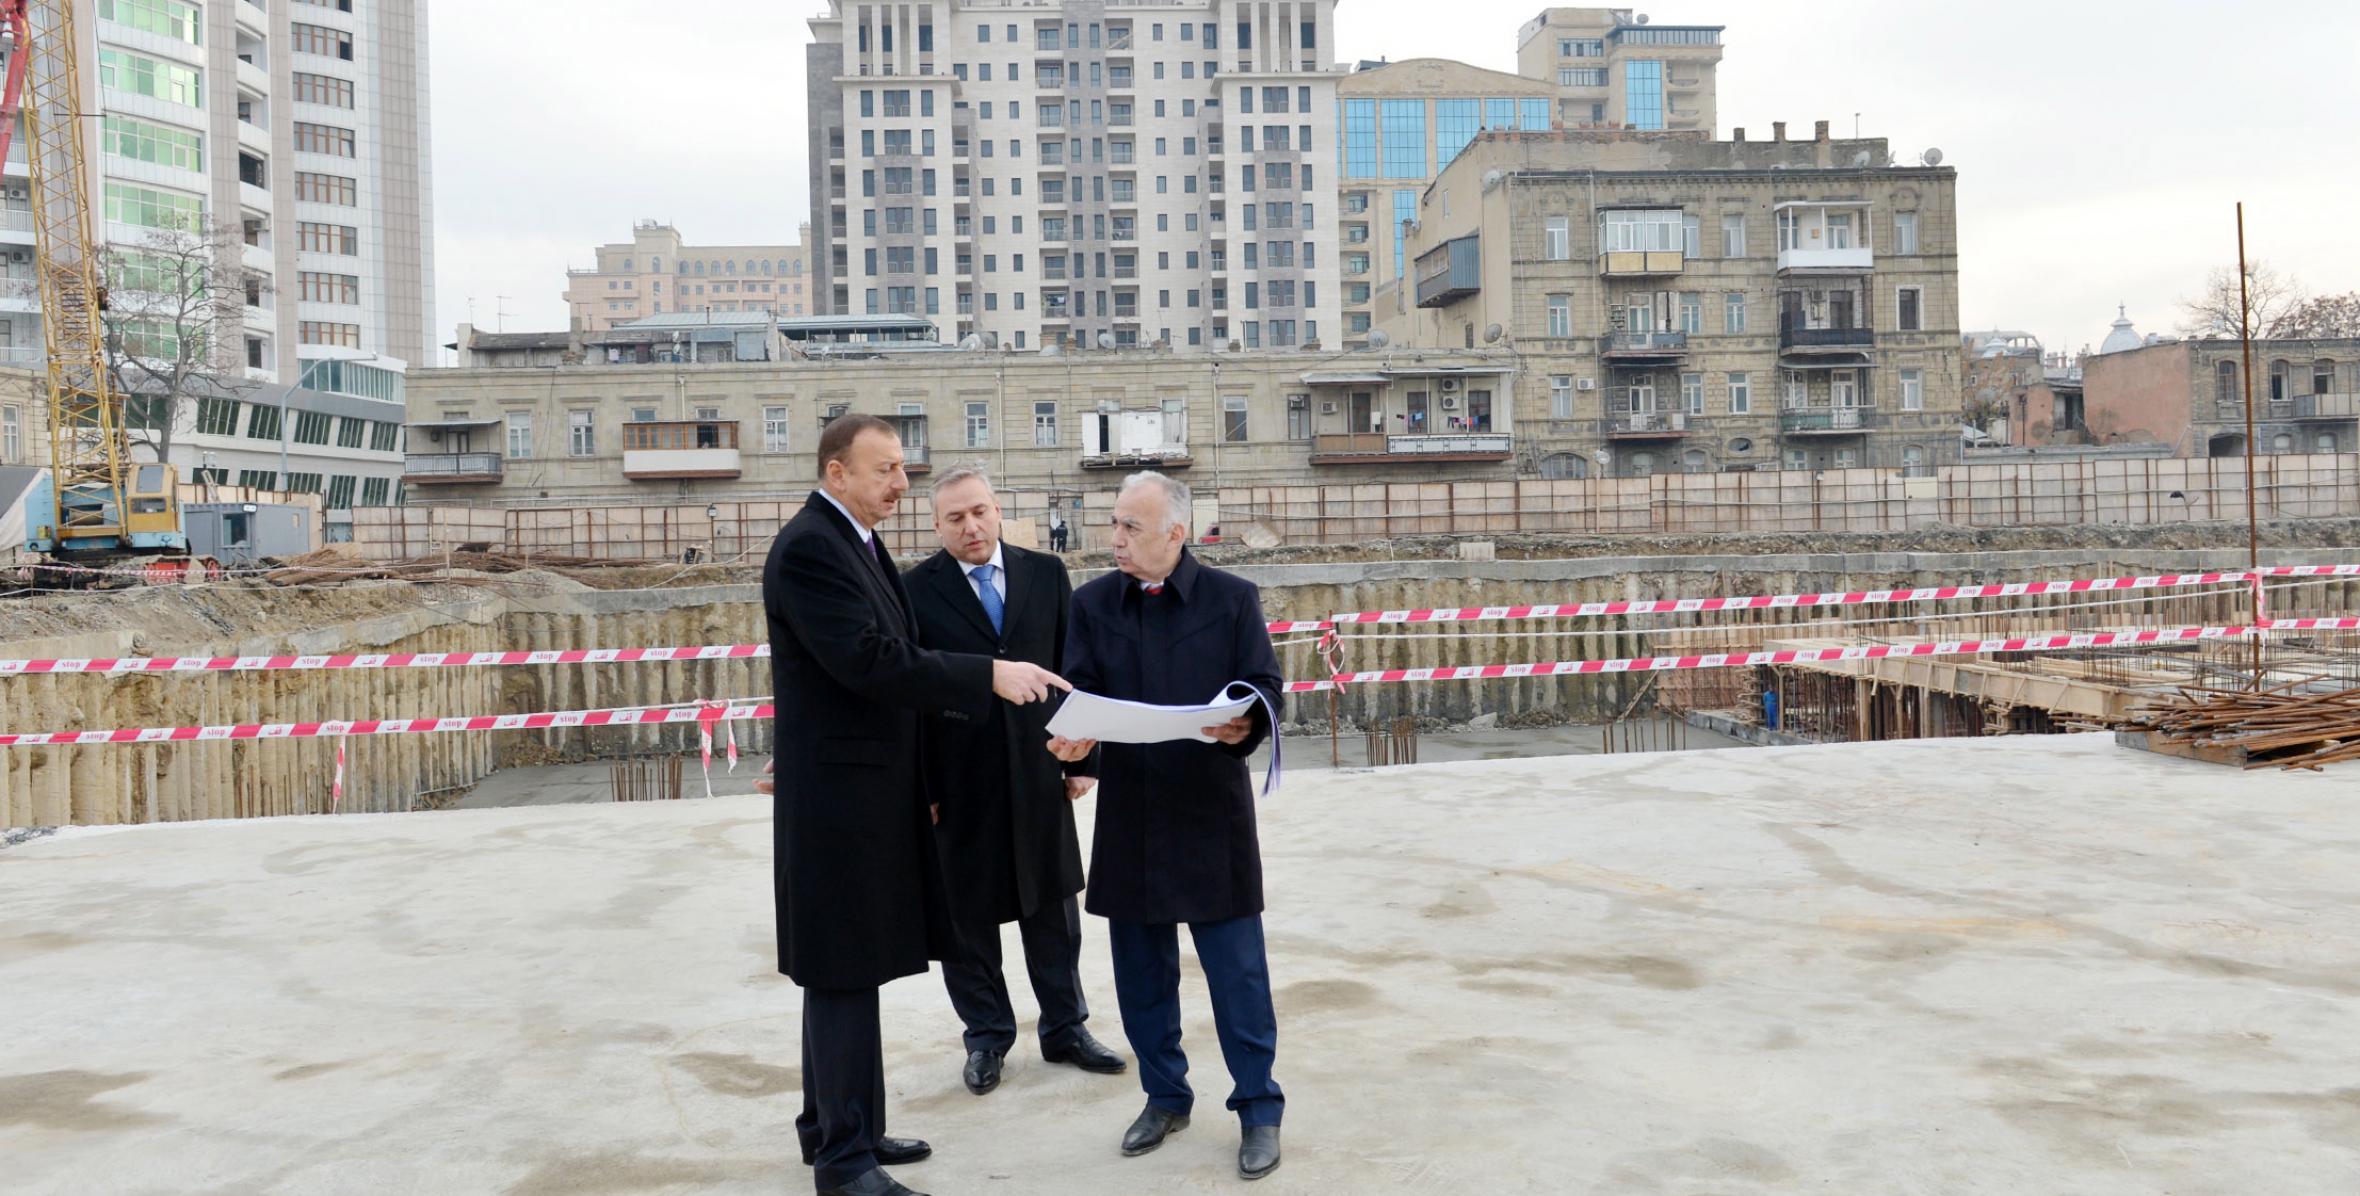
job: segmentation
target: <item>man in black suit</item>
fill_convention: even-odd
[[[1277,1168],[1283,1094],[1271,1076],[1277,1029],[1261,921],[1263,892],[1252,783],[1246,760],[1274,727],[1284,688],[1255,585],[1199,563],[1188,551],[1189,488],[1158,473],[1138,473],[1126,480],[1113,511],[1112,542],[1118,571],[1093,579],[1075,593],[1063,671],[1076,688],[1103,696],[1169,705],[1205,703],[1234,681],[1248,682],[1262,697],[1246,715],[1203,729],[1204,740],[1131,745],[1051,739],[1054,755],[1101,780],[1086,908],[1108,919],[1117,991],[1126,1034],[1137,1057],[1148,1104],[1121,1140],[1125,1155],[1144,1154],[1187,1125],[1193,1101],[1181,1041],[1177,925],[1187,923],[1207,979],[1220,1045],[1234,1084],[1227,1105],[1241,1120],[1240,1175],[1255,1180]]]
[[[978,1096],[996,1089],[1018,1029],[1002,967],[1001,924],[1016,921],[1039,1010],[1038,1035],[1044,1059],[1099,1073],[1121,1073],[1127,1064],[1090,1035],[1079,977],[1081,862],[1070,802],[1092,782],[1070,779],[1044,746],[1050,708],[994,706],[981,720],[954,708],[929,722],[924,766],[939,813],[935,826],[964,955],[942,965],[946,989],[965,1026],[963,1082]],[[988,478],[976,468],[953,468],[936,479],[930,492],[934,525],[944,548],[905,575],[924,648],[1029,662],[1056,672],[1062,659],[1071,586],[1062,560],[1001,543],[1001,510]]]
[[[888,1177],[879,1163],[915,1161],[932,1153],[924,1141],[885,1138],[885,1099],[877,988],[888,980],[927,971],[931,960],[951,957],[955,946],[919,759],[922,714],[955,709],[981,719],[999,697],[1019,705],[1040,702],[1065,682],[1035,664],[919,648],[909,600],[875,528],[891,515],[909,486],[893,427],[870,415],[847,415],[827,425],[818,448],[823,485],[778,535],[764,571],[764,592],[776,704],[774,872],[780,970],[803,988],[803,1108],[796,1127],[821,1196],[921,1196]]]

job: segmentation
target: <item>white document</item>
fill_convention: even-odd
[[[1076,690],[1069,694],[1047,725],[1049,734],[1070,739],[1088,739],[1108,743],[1141,744],[1181,740],[1209,743],[1215,740],[1201,733],[1204,727],[1217,726],[1244,714],[1261,700],[1257,690],[1236,681],[1203,705],[1166,706],[1109,698]]]

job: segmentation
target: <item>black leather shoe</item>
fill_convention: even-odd
[[[1279,1167],[1281,1159],[1279,1126],[1274,1125],[1244,1127],[1239,1154],[1239,1168],[1241,1177],[1250,1181],[1260,1179]]]
[[[1186,1128],[1189,1123],[1189,1115],[1177,1113],[1149,1104],[1123,1135],[1121,1147],[1124,1156],[1129,1157],[1145,1154],[1160,1147],[1168,1135]]]
[[[872,1152],[879,1163],[897,1165],[919,1161],[930,1157],[932,1150],[930,1144],[922,1140],[886,1137],[881,1137]],[[807,1166],[815,1165],[815,1151],[807,1146],[803,1151],[803,1163]]]
[[[846,1184],[818,1189],[818,1196],[927,1196],[894,1180],[881,1169],[873,1169],[864,1175]]]
[[[963,1080],[967,1088],[975,1095],[984,1095],[995,1089],[1001,1081],[1003,1057],[995,1052],[978,1050],[969,1052],[963,1071]]]
[[[1100,1074],[1119,1074],[1128,1070],[1126,1061],[1099,1042],[1085,1029],[1077,1028],[1069,1038],[1055,1048],[1043,1047],[1043,1058],[1051,1064],[1069,1064],[1085,1071]]]

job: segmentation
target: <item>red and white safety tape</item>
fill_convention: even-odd
[[[773,716],[776,708],[766,700],[702,702],[670,707],[586,710],[486,716],[172,727],[0,734],[0,747],[205,741],[329,738],[470,731],[527,730],[554,728],[724,722]]]
[[[1669,671],[1904,657],[1967,655],[1994,652],[2031,652],[2153,645],[2240,637],[2258,630],[2360,630],[2360,617],[2275,620],[2263,626],[2230,626],[2067,633],[1995,639],[1860,645],[1826,648],[1467,666],[1376,670],[1338,674],[1325,680],[1288,682],[1286,692],[1315,692],[1357,684],[1466,680]]]
[[[0,674],[138,674],[309,670],[435,668],[655,662],[767,658],[770,650],[765,643],[674,647],[425,653],[192,657],[71,658],[0,660]]]

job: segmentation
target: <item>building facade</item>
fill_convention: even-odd
[[[2091,355],[2082,360],[2083,399],[2090,444],[2167,444],[2176,457],[2241,457],[2247,452],[2245,347],[2234,339],[2158,341]],[[2257,455],[2360,451],[2360,339],[2255,340],[2252,346],[2253,450]]]
[[[1624,128],[1643,131],[1684,130],[1713,134],[1717,129],[1717,68],[1722,56],[1721,26],[1658,26],[1629,8],[1549,8],[1525,24],[1518,34],[1518,74],[1551,86],[1557,95],[1559,126],[1567,128]]]
[[[1884,467],[1927,473],[1958,455],[1961,432],[1954,171],[1892,165],[1882,140],[1832,141],[1822,121],[1812,141],[1787,141],[1781,124],[1770,141],[1712,141],[1703,134],[1574,131],[1480,134],[1422,195],[1405,246],[1411,277],[1376,294],[1379,325],[1395,347],[1511,347],[1521,365],[1514,401],[1523,450],[1539,454],[1544,476],[1631,476],[1656,472]]]
[[[1308,355],[1290,351],[1220,354],[1128,350],[1050,354],[952,350],[851,360],[724,364],[503,366],[421,371],[410,390],[407,480],[412,503],[513,504],[797,496],[812,486],[819,430],[847,411],[879,415],[899,427],[911,474],[977,461],[1017,489],[1081,491],[1108,488],[1130,469],[1162,468],[1214,493],[1225,486],[1334,481],[1508,478],[1519,472],[1514,414],[1502,399],[1515,385],[1517,364],[1498,351]]]
[[[920,0],[867,4],[831,0],[807,52],[814,302],[831,315],[918,314],[936,322],[941,340],[1019,349],[1167,344],[1179,349],[1292,347],[1335,342],[1341,311],[1337,254],[1335,0],[1184,0],[1146,7],[1089,0]]]
[[[1478,132],[1490,129],[1540,131],[1555,127],[1554,86],[1443,59],[1415,59],[1362,67],[1338,83],[1343,151],[1339,158],[1340,222],[1344,347],[1363,348],[1373,323],[1372,294],[1379,281],[1400,278],[1405,269],[1402,247],[1404,224],[1413,217],[1418,194]]]
[[[593,268],[568,270],[565,298],[574,327],[596,333],[626,322],[669,313],[733,313],[766,311],[788,318],[813,314],[806,250],[810,226],[804,222],[799,243],[778,245],[698,246],[685,244],[677,228],[659,221],[635,222],[632,241],[596,247]]]

